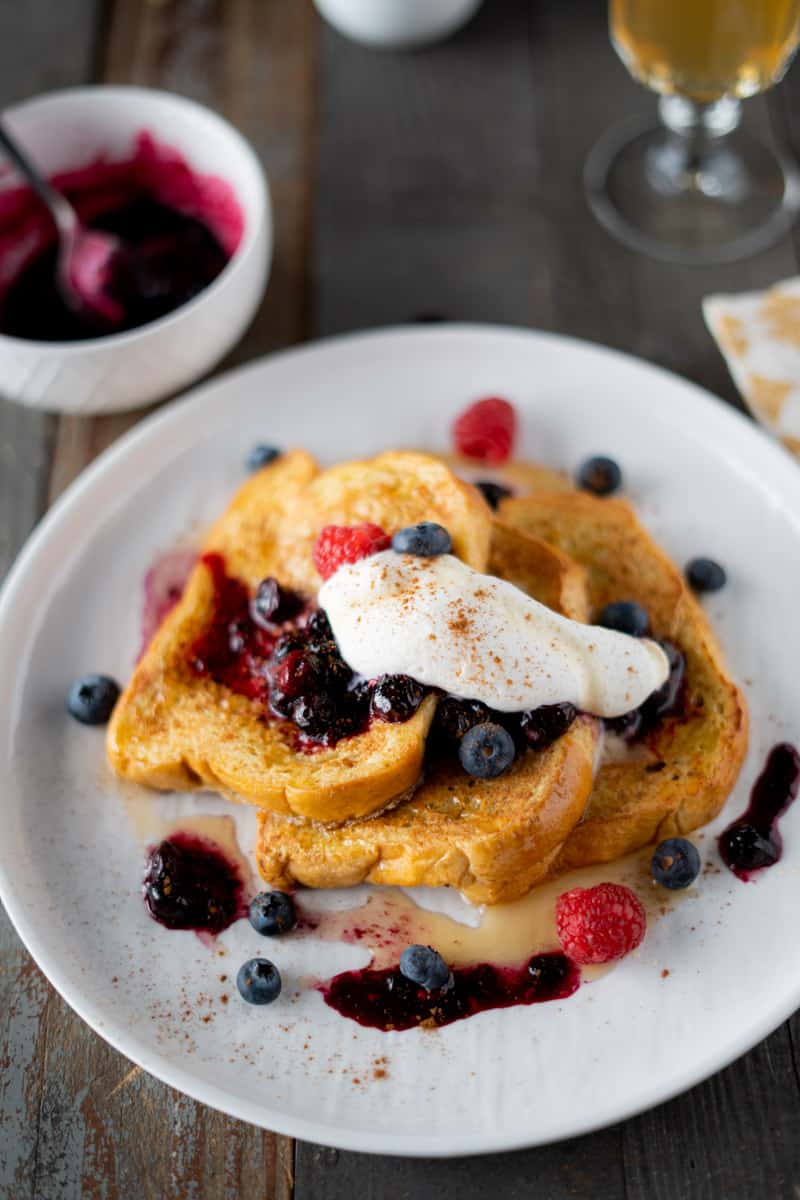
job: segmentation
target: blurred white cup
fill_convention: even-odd
[[[342,34],[369,46],[400,49],[417,46],[447,37],[469,20],[479,8],[483,0],[313,0],[321,15]]]

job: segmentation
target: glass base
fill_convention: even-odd
[[[675,97],[660,110],[665,123],[656,127],[638,120],[610,129],[593,148],[585,165],[584,180],[590,206],[598,220],[618,239],[634,249],[666,261],[698,265],[728,262],[756,253],[774,242],[789,229],[800,206],[800,178],[795,168],[769,147],[737,129],[737,112],[723,108],[725,104],[737,107],[735,101],[720,102],[700,129],[691,123],[691,106],[684,111]],[[682,114],[688,123],[681,125]]]

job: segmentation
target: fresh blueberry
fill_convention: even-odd
[[[465,733],[461,740],[459,748],[459,756],[462,767],[470,775],[477,778],[488,779],[497,777],[511,765],[515,757],[515,746],[511,734],[503,727],[492,722],[486,722],[474,726]]]
[[[650,626],[648,612],[638,603],[631,601],[618,601],[606,605],[602,610],[597,618],[597,625],[636,637],[646,636]]]
[[[266,936],[272,936],[282,934],[294,928],[297,922],[297,916],[294,903],[290,895],[280,891],[270,891],[256,895],[249,904],[248,915],[250,923],[257,932]]]
[[[281,451],[276,447],[265,444],[257,444],[251,450],[247,458],[246,463],[247,468],[250,472],[254,472],[272,463],[280,457]]]
[[[528,746],[535,750],[542,750],[552,744],[568,730],[575,720],[578,714],[576,706],[568,702],[541,706],[522,715],[521,723]]]
[[[770,866],[778,860],[780,852],[770,838],[764,836],[749,822],[742,821],[734,824],[721,834],[719,842],[721,852],[724,859],[731,867],[747,871]]]
[[[423,522],[401,529],[395,533],[392,539],[392,547],[396,552],[427,557],[431,557],[449,553],[452,548],[452,541],[449,532],[442,526],[434,522]]]
[[[424,687],[407,675],[385,675],[378,679],[372,692],[371,709],[374,716],[383,721],[394,723],[406,721],[416,712],[424,696]]]
[[[687,839],[676,837],[664,840],[656,848],[651,860],[651,869],[653,877],[658,883],[671,890],[680,890],[690,886],[701,872],[701,860],[696,847]]]
[[[275,965],[267,959],[253,958],[244,963],[238,971],[236,981],[238,991],[245,1001],[254,1005],[266,1005],[276,1000],[280,994],[282,985],[280,973]]]
[[[252,618],[256,624],[263,628],[282,623],[297,615],[303,605],[303,600],[296,592],[282,587],[274,577],[266,577],[259,585],[250,606]]]
[[[447,985],[450,979],[450,969],[439,953],[427,946],[416,944],[407,947],[401,954],[399,968],[402,975],[413,983],[429,991],[439,990]]]
[[[67,707],[70,714],[81,723],[89,725],[102,725],[107,724],[120,693],[120,688],[114,680],[107,676],[96,674],[90,674],[80,679],[73,684],[68,694]]]
[[[717,561],[703,557],[699,557],[690,561],[686,567],[686,576],[690,585],[694,591],[700,593],[715,592],[723,588],[727,581],[727,576],[723,567]]]
[[[480,490],[490,507],[495,511],[498,507],[500,502],[504,499],[512,495],[511,489],[501,484],[489,480],[485,481],[478,481],[475,486]]]
[[[583,462],[577,473],[576,480],[579,487],[599,496],[609,495],[620,488],[622,481],[622,472],[615,460],[605,456],[594,456]]]

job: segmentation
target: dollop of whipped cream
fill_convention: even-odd
[[[353,671],[371,679],[383,674],[403,674],[464,699],[478,700],[502,712],[516,712],[569,701],[587,713],[610,718],[632,711],[668,679],[668,658],[656,642],[577,622],[553,612],[507,581],[478,572],[450,554],[427,558],[387,550],[339,568],[321,587],[317,601],[327,614],[342,656]]]

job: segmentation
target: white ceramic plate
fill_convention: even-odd
[[[226,376],[145,422],[92,465],[46,518],[20,557],[0,599],[0,894],[21,936],[55,987],[98,1033],[148,1071],[206,1103],[273,1130],[345,1148],[401,1154],[452,1155],[515,1148],[578,1134],[650,1107],[713,1073],[770,1032],[800,1003],[800,942],[790,937],[800,895],[800,804],[784,817],[785,859],[754,884],[742,884],[725,871],[704,877],[698,897],[655,924],[639,953],[567,1001],[486,1013],[435,1032],[383,1033],[362,1028],[330,1011],[316,991],[295,991],[291,981],[306,972],[323,976],[366,961],[363,950],[300,939],[273,947],[287,984],[280,1001],[266,1010],[248,1007],[219,980],[265,944],[241,921],[221,936],[218,959],[193,934],[168,932],[147,918],[139,894],[142,853],[123,794],[104,764],[102,731],[79,727],[63,713],[68,684],[90,669],[126,678],[138,646],[140,579],[157,554],[221,508],[243,475],[242,460],[255,440],[305,445],[327,462],[396,446],[447,447],[450,419],[470,400],[487,392],[509,396],[521,411],[523,454],[570,468],[590,452],[611,452],[623,465],[629,492],[646,522],[680,563],[698,552],[717,556],[729,569],[730,585],[707,604],[736,678],[746,685],[753,723],[751,751],[739,787],[715,829],[739,811],[772,743],[800,737],[800,627],[796,607],[800,581],[800,474],[795,463],[751,424],[693,386],[647,365],[591,345],[522,331],[446,326],[357,336],[287,353]],[[223,801],[165,799],[163,805],[224,811]],[[239,815],[241,837],[252,839],[252,813]],[[375,1080],[374,1063],[384,1057],[387,1076]]]

